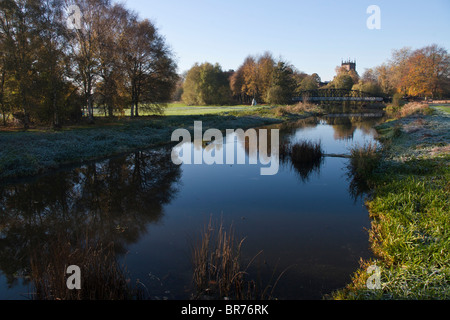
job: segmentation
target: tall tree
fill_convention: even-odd
[[[64,4],[62,0],[36,0],[34,8],[35,25],[39,33],[40,46],[38,49],[38,57],[37,68],[39,71],[39,88],[41,103],[40,107],[45,115],[40,115],[41,120],[47,118],[46,114],[50,116],[53,127],[57,128],[61,127],[61,114],[64,103],[66,81],[66,50],[68,43],[67,30],[64,24],[62,23],[63,19]]]
[[[287,104],[291,102],[296,88],[297,84],[294,77],[294,67],[285,62],[279,61],[274,69],[272,73],[272,79],[270,89],[267,91],[265,100],[270,103],[279,104]]]
[[[408,72],[408,61],[412,53],[411,48],[407,47],[397,50],[393,50],[391,60],[389,61],[391,81],[396,88],[397,92],[401,93],[405,95],[407,94],[408,86],[407,80]]]
[[[431,45],[414,51],[409,58],[407,64],[407,71],[406,81],[408,88],[408,93],[411,95],[421,96],[423,97],[430,96],[434,98],[442,94],[446,91],[445,87],[448,85],[448,81],[450,74],[450,56],[445,49],[436,45]]]
[[[82,89],[88,116],[92,122],[94,119],[94,95],[95,85],[99,77],[99,56],[98,56],[102,27],[106,23],[105,14],[106,8],[110,6],[109,0],[74,0],[74,4],[79,8],[82,15],[81,20],[81,28],[74,28],[71,34],[71,44],[74,74],[73,80],[80,85]]]
[[[242,87],[243,89],[244,79],[243,72],[242,68],[240,68],[232,74],[230,78],[230,86],[232,93],[234,99],[239,103],[243,104],[247,104],[251,103],[251,101],[247,95],[243,92]]]
[[[178,76],[176,72],[176,66],[171,53],[163,38],[158,32],[155,26],[148,20],[140,21],[136,19],[131,19],[125,29],[120,42],[121,57],[126,77],[126,82],[131,102],[131,117],[139,116],[139,106],[145,103],[145,108],[151,111],[160,113],[163,111],[164,103],[170,99],[174,90]]]
[[[99,75],[99,80],[96,84],[96,101],[100,105],[104,105],[108,116],[113,117],[115,109],[124,110],[126,102],[125,91],[122,79],[126,77],[120,59],[120,51],[118,48],[128,20],[131,19],[133,14],[120,4],[115,4],[114,6],[105,8],[104,13],[105,22],[99,26],[99,43],[98,47]]]
[[[258,92],[260,96],[259,98],[265,101],[269,90],[273,85],[274,77],[276,78],[280,74],[274,75],[277,67],[277,63],[269,52],[265,52],[263,55],[258,58],[257,63],[257,80]],[[278,70],[280,72],[284,71]]]
[[[260,56],[248,56],[243,63],[233,75],[230,81],[233,95],[238,98],[240,102],[248,103],[255,99],[264,102],[268,92],[272,85],[274,71],[276,66],[276,62],[270,53],[267,52]]]
[[[219,64],[212,65],[211,63],[204,63],[200,65],[195,64],[187,73],[183,89],[184,92],[182,97],[184,102],[189,105],[222,105],[230,102],[232,94],[230,87],[229,76],[229,72],[224,72]]]
[[[2,115],[3,125],[6,126],[7,122],[7,113],[9,112],[9,108],[6,97],[7,93],[7,87],[6,80],[8,76],[7,65],[6,55],[5,50],[5,38],[3,33],[0,29],[0,111]]]
[[[36,66],[39,44],[38,30],[34,24],[35,21],[33,15],[37,13],[34,9],[36,4],[34,1],[20,0],[4,0],[0,3],[1,23],[1,30],[3,42],[2,46],[5,51],[4,56],[6,68],[8,70],[16,88],[13,95],[13,99],[18,106],[21,113],[19,116],[23,122],[24,128],[28,128],[30,124],[30,115],[36,105],[36,97],[32,89],[35,85],[38,72]]]

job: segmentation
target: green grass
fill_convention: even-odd
[[[385,171],[378,181],[374,197],[368,204],[372,222],[370,233],[372,249],[376,256],[376,260],[364,262],[361,269],[355,274],[352,284],[344,290],[336,294],[335,298],[342,299],[450,299],[450,221],[449,212],[450,172],[447,158],[443,159],[417,161],[413,164],[406,164],[401,173],[395,168]],[[368,275],[365,271],[369,265],[378,265],[381,269],[382,290],[369,290],[366,286]],[[424,174],[423,166],[427,168],[428,173]]]
[[[165,110],[164,115],[197,115],[214,114],[218,114],[237,111],[237,112],[244,111],[252,111],[257,109],[259,107],[242,105],[236,106],[190,106],[180,103],[173,103],[168,105],[167,109]]]
[[[293,106],[279,106],[259,105],[255,106],[241,105],[215,106],[190,106],[180,102],[176,102],[174,103],[169,103],[165,109],[163,115],[168,116],[205,115],[230,115],[239,117],[246,116],[254,116],[271,118],[284,119],[286,120],[290,118],[302,116],[303,117],[312,115],[315,112],[322,111],[319,107],[311,105],[306,108],[301,104]],[[139,113],[142,116],[150,116],[157,115],[156,113],[147,111],[143,107]],[[95,115],[103,118],[105,113],[100,110],[96,110]],[[124,116],[130,116],[130,110],[128,109],[124,111]]]
[[[440,111],[444,112],[448,114],[450,114],[450,106],[434,106],[431,108],[433,108]]]
[[[450,155],[445,147],[441,152],[429,152],[430,148],[421,147],[422,141],[417,138],[426,134],[435,138],[429,144],[438,142],[439,148],[450,145],[446,131],[447,115],[441,114],[414,116],[400,119],[378,127],[385,148],[380,166],[371,176],[374,185],[372,197],[368,199],[367,204],[372,222],[372,226],[369,232],[371,245],[376,259],[361,262],[361,268],[355,272],[352,282],[344,289],[333,293],[332,298],[339,299],[450,299],[450,293],[450,168],[449,163]],[[371,265],[376,265],[381,268],[381,280],[382,288],[377,290],[369,290],[366,285],[369,275],[366,269]],[[418,126],[409,135],[408,128],[413,122]]]
[[[230,112],[252,111],[257,110],[259,106],[238,105],[220,106],[190,106],[183,103],[169,103],[165,109],[163,115],[168,116],[198,115],[220,114]],[[146,116],[159,115],[155,113],[150,111],[146,111],[145,108],[141,108],[138,113],[142,116]],[[101,117],[105,117],[104,111],[97,109],[95,111],[95,116]],[[130,116],[130,109],[126,109],[123,115],[126,116]],[[119,113],[115,113],[115,115],[119,116]]]

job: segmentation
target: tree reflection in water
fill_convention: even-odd
[[[49,265],[53,258],[58,240],[62,239],[71,245],[68,256],[91,245],[97,248],[113,245],[115,255],[125,254],[128,245],[136,242],[146,231],[147,225],[159,221],[163,215],[163,206],[171,201],[177,193],[181,172],[180,167],[173,164],[170,157],[171,147],[164,147],[158,150],[142,151],[96,163],[87,164],[73,170],[59,172],[39,178],[35,181],[12,185],[8,185],[0,187],[0,269],[7,279],[9,285],[13,286],[21,277],[27,284],[30,280],[31,271],[30,259],[36,265]],[[110,263],[111,259],[104,259],[104,263]]]

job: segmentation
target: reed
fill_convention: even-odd
[[[348,167],[351,175],[356,179],[368,180],[369,178],[373,176],[374,171],[379,165],[381,161],[382,156],[380,151],[380,147],[375,143],[369,143],[362,146],[356,146],[351,149],[350,152],[351,155],[350,160]]]
[[[302,141],[294,143],[284,141],[280,143],[280,160],[291,165],[300,176],[300,177],[305,182],[313,171],[319,171],[323,161],[325,155],[320,142]]]
[[[243,264],[242,253],[242,248],[245,238],[238,239],[232,225],[226,230],[222,220],[218,223],[210,219],[208,224],[206,224],[197,241],[193,243],[191,251],[193,270],[193,281],[195,288],[195,293],[193,298],[197,300],[220,300],[224,299],[235,300],[273,300],[276,287],[281,279],[290,267],[279,273],[275,268],[271,277],[265,285],[260,278],[258,281],[250,277],[250,270],[258,257],[264,252],[262,250],[252,257],[249,262]]]
[[[293,163],[307,163],[316,162],[317,160],[321,160],[324,155],[324,153],[322,149],[321,142],[301,141],[293,144],[288,142],[282,142],[280,145],[280,154],[283,159],[289,157]]]
[[[235,238],[235,232],[233,226],[226,230],[221,220],[220,224],[214,223],[211,219],[201,234],[200,240],[192,246],[192,261],[194,270],[193,279],[196,289],[196,298],[200,298],[207,296],[218,298],[231,297],[239,299],[242,298],[243,281],[245,270],[242,270],[240,261],[241,255],[241,251],[244,239],[237,241]]]
[[[139,295],[137,291],[131,289],[124,270],[117,261],[113,242],[103,246],[100,242],[87,240],[78,241],[70,240],[65,236],[55,238],[47,244],[45,250],[35,250],[30,259],[30,274],[32,290],[31,295],[33,300],[124,300],[133,299]],[[68,265],[78,265],[81,270],[81,290],[69,290],[66,282],[69,276],[66,272]]]

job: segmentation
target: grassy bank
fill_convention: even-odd
[[[171,142],[171,133],[178,128],[193,129],[194,121],[203,121],[203,129],[216,128],[221,130],[237,128],[247,128],[265,125],[281,121],[272,118],[219,115],[190,115],[184,116],[144,117],[137,119],[126,118],[113,120],[103,119],[97,119],[95,125],[77,126],[60,131],[44,130],[35,130],[24,132],[0,132],[0,181],[9,180],[32,176],[43,173],[69,165],[76,165],[88,161],[96,160],[115,155],[122,154],[141,149],[153,147]]]
[[[369,180],[372,192],[367,204],[372,222],[372,226],[369,232],[371,246],[376,258],[369,261],[361,261],[361,267],[354,275],[352,282],[344,289],[334,293],[331,297],[338,299],[450,299],[450,208],[449,204],[450,184],[450,114],[438,107],[432,113],[419,110],[379,126],[380,140],[383,144],[382,158],[378,166],[370,175]],[[381,269],[380,279],[381,289],[369,289],[367,283],[374,280],[373,273],[368,272],[368,267],[376,265]]]
[[[138,118],[120,117],[113,119],[98,116],[94,125],[82,124],[65,128],[60,131],[55,131],[44,128],[32,128],[25,132],[20,129],[8,128],[0,132],[0,181],[11,180],[33,176],[66,166],[76,165],[95,160],[170,143],[172,133],[175,129],[182,128],[193,129],[194,121],[203,121],[203,129],[216,128],[222,130],[240,128],[244,129],[266,125],[288,120],[309,117],[312,113],[299,105],[294,108],[286,107],[256,106],[188,106],[181,104],[170,104],[166,110],[163,116],[148,115]]]

